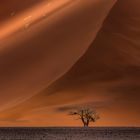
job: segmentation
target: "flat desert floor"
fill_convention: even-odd
[[[17,127],[19,128],[11,127],[8,128],[4,127],[6,128],[0,128],[0,140],[140,140],[140,128],[128,127],[97,127],[93,128],[67,127],[39,127]]]

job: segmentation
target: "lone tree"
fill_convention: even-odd
[[[92,109],[88,108],[85,108],[81,109],[77,109],[76,111],[72,111],[71,110],[70,115],[74,115],[78,116],[78,120],[79,118],[82,122],[84,126],[84,127],[88,127],[90,122],[96,122],[96,120],[98,120],[100,118],[96,111]]]

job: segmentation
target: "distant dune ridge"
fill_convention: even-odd
[[[37,126],[80,125],[80,123],[67,115],[70,110],[76,107],[85,106],[92,106],[99,111],[101,118],[96,124],[98,126],[140,126],[140,109],[138,108],[140,95],[140,40],[140,12],[139,10],[140,0],[93,0],[77,0],[73,1],[69,0],[52,0],[38,1],[26,0],[21,3],[17,0],[13,1],[8,1],[3,3],[3,7],[0,6],[0,90],[0,124],[4,126]]]

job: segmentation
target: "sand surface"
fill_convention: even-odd
[[[58,128],[1,128],[0,131],[0,140],[13,140],[11,139],[18,140],[58,140],[139,140],[140,138],[140,128],[67,128],[62,127]]]

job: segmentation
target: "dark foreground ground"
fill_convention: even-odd
[[[140,128],[126,128],[122,127],[120,128],[116,128],[108,127],[110,128],[105,127],[95,128],[73,128],[69,127],[65,128],[66,127],[52,128],[30,128],[31,127],[26,128],[20,127],[22,128],[0,128],[0,140],[140,140]]]

